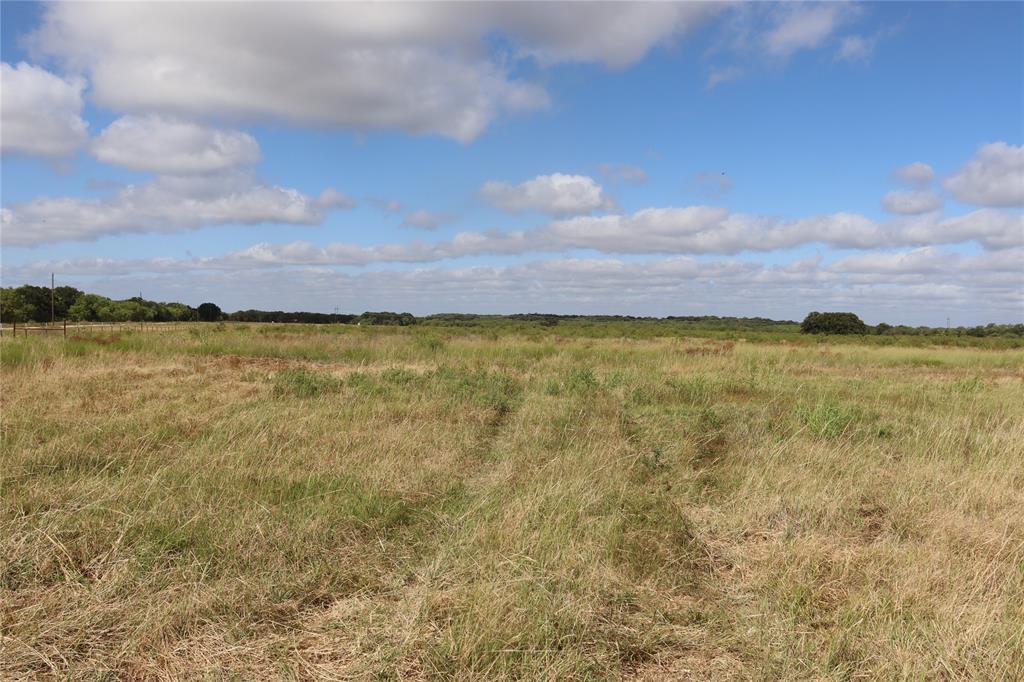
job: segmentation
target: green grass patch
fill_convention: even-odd
[[[342,381],[328,373],[309,370],[304,368],[291,368],[280,371],[274,378],[274,395],[281,397],[316,398],[331,393],[337,392],[342,386]]]

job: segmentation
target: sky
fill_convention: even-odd
[[[1024,3],[273,3],[2,3],[0,97],[0,275],[4,286],[56,281],[107,296],[218,304],[224,309],[593,314],[758,316],[799,320],[812,310],[854,311],[866,321],[942,326],[1024,322]]]

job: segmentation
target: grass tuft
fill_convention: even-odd
[[[330,393],[336,392],[342,387],[342,381],[327,373],[313,371],[302,368],[290,368],[281,371],[274,378],[274,394],[278,396],[305,398],[315,398]]]

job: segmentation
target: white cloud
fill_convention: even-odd
[[[919,217],[903,222],[897,222],[892,229],[894,236],[892,243],[882,245],[918,245],[956,243],[974,241],[991,250],[1012,248],[1024,245],[1024,215],[1010,213],[993,209],[980,209],[964,215],[944,218],[934,214]]]
[[[537,211],[554,215],[567,215],[587,213],[597,210],[613,210],[614,202],[606,196],[601,186],[588,176],[570,175],[556,173],[551,175],[542,175],[517,185],[495,181],[488,181],[481,189],[481,196],[494,207],[510,212]]]
[[[410,213],[406,215],[402,223],[403,226],[423,230],[434,230],[446,223],[456,220],[459,216],[453,213],[441,212],[432,212],[422,209]]]
[[[981,146],[973,157],[959,171],[945,180],[943,185],[960,202],[984,206],[1001,207],[1015,207],[1024,206],[1024,146],[1016,146],[1001,141]]]
[[[800,50],[819,47],[834,34],[837,28],[856,15],[857,11],[853,6],[839,2],[822,3],[784,3],[774,10],[774,26],[762,36],[764,46],[768,54],[779,57],[787,57]]]
[[[68,69],[88,75],[92,85],[91,97],[101,106],[129,113],[155,113],[189,118],[220,117],[285,120],[303,125],[360,129],[400,129],[413,134],[440,134],[464,142],[474,139],[503,111],[535,110],[547,106],[549,96],[541,87],[508,75],[515,62],[529,57],[544,65],[567,61],[600,62],[612,67],[626,67],[666,40],[685,33],[721,9],[708,4],[416,3],[214,3],[152,4],[67,2],[49,5],[32,43],[39,53],[62,59]],[[501,33],[511,40],[511,53],[493,55],[488,39]]]
[[[100,200],[76,198],[41,198],[4,208],[2,213],[3,243],[10,246],[27,246],[66,240],[90,240],[113,234],[152,232],[172,232],[219,224],[257,224],[262,223],[317,224],[323,219],[314,201],[295,190],[260,183],[243,172],[218,176],[162,176],[149,183],[127,186],[111,196]]]
[[[917,191],[896,191],[890,192],[883,196],[881,202],[884,209],[891,213],[910,215],[922,214],[940,209],[943,205],[942,198],[930,190],[919,190]]]
[[[254,164],[260,160],[260,147],[251,135],[238,131],[224,130],[166,117],[152,115],[143,117],[127,116],[115,120],[92,142],[91,151],[99,161],[122,166],[135,170],[169,174],[209,173]]]
[[[723,9],[713,3],[696,3],[674,2],[637,4],[628,2],[550,2],[546,3],[496,3],[486,11],[495,15],[492,23],[514,37],[520,53],[534,57],[543,65],[564,62],[601,62],[614,68],[622,68],[640,60],[652,47],[692,30]]]
[[[628,184],[645,184],[648,180],[648,175],[643,169],[637,166],[629,164],[622,164],[604,163],[599,166],[600,173],[613,182]]]
[[[317,198],[315,203],[318,208],[327,209],[350,209],[356,206],[355,201],[345,194],[332,188],[325,188]]]
[[[556,249],[577,248],[594,249],[607,253],[718,253],[731,254],[746,251],[770,251],[808,243],[819,242],[842,248],[870,248],[886,240],[881,227],[864,216],[842,213],[818,216],[785,222],[765,217],[730,213],[727,209],[707,206],[692,206],[683,208],[647,208],[628,215],[612,215],[597,217],[582,216],[554,222],[538,232]]]
[[[915,162],[898,168],[894,172],[894,176],[901,181],[914,186],[922,187],[927,185],[934,179],[935,173],[931,166],[922,162]]]
[[[0,83],[3,93],[0,103],[0,119],[2,126],[0,145],[4,153],[19,153],[49,157],[68,156],[87,140],[87,124],[80,116],[83,105],[82,94],[86,82],[79,78],[63,79],[41,68],[23,62],[14,66],[4,63],[0,67]]]
[[[933,247],[923,247],[914,250],[890,253],[867,253],[850,256],[833,263],[830,269],[836,272],[903,274],[927,274],[949,270],[957,257],[956,255]]]
[[[414,242],[362,247],[337,243],[316,251],[306,250],[311,263],[360,265],[378,262],[425,262],[487,254],[516,254],[589,249],[611,254],[728,254],[770,251],[817,243],[836,248],[868,249],[973,242],[991,250],[1013,248],[1024,242],[1024,216],[987,208],[956,217],[945,217],[933,208],[936,197],[908,193],[887,195],[891,209],[908,214],[929,211],[881,223],[855,213],[823,214],[792,220],[732,212],[725,208],[706,206],[647,208],[628,214],[587,215],[596,209],[612,209],[612,202],[590,177],[555,174],[538,177],[518,185],[487,183],[481,193],[497,207],[511,211],[539,210],[559,218],[540,227],[524,230],[463,231],[449,240],[432,243]],[[106,199],[40,199],[3,209],[4,243],[11,245],[28,245],[71,239],[90,239],[123,232],[173,231],[223,223],[319,224],[324,209],[353,207],[354,201],[331,188],[313,200],[297,191],[263,184],[244,172],[205,176],[161,176],[147,184],[127,186]],[[407,215],[404,225],[428,230],[455,216],[419,211]],[[277,258],[277,246],[260,245],[259,257]]]

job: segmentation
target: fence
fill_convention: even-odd
[[[61,322],[49,324],[44,323],[26,324],[11,323],[10,325],[0,324],[0,336],[10,335],[16,338],[19,334],[26,336],[32,333],[61,333],[65,339],[70,329],[74,334],[76,330],[95,331],[104,331],[109,330],[112,334],[116,331],[162,331],[170,329],[175,329],[190,323],[166,322],[125,322],[103,323],[76,323],[70,324],[65,320]]]

